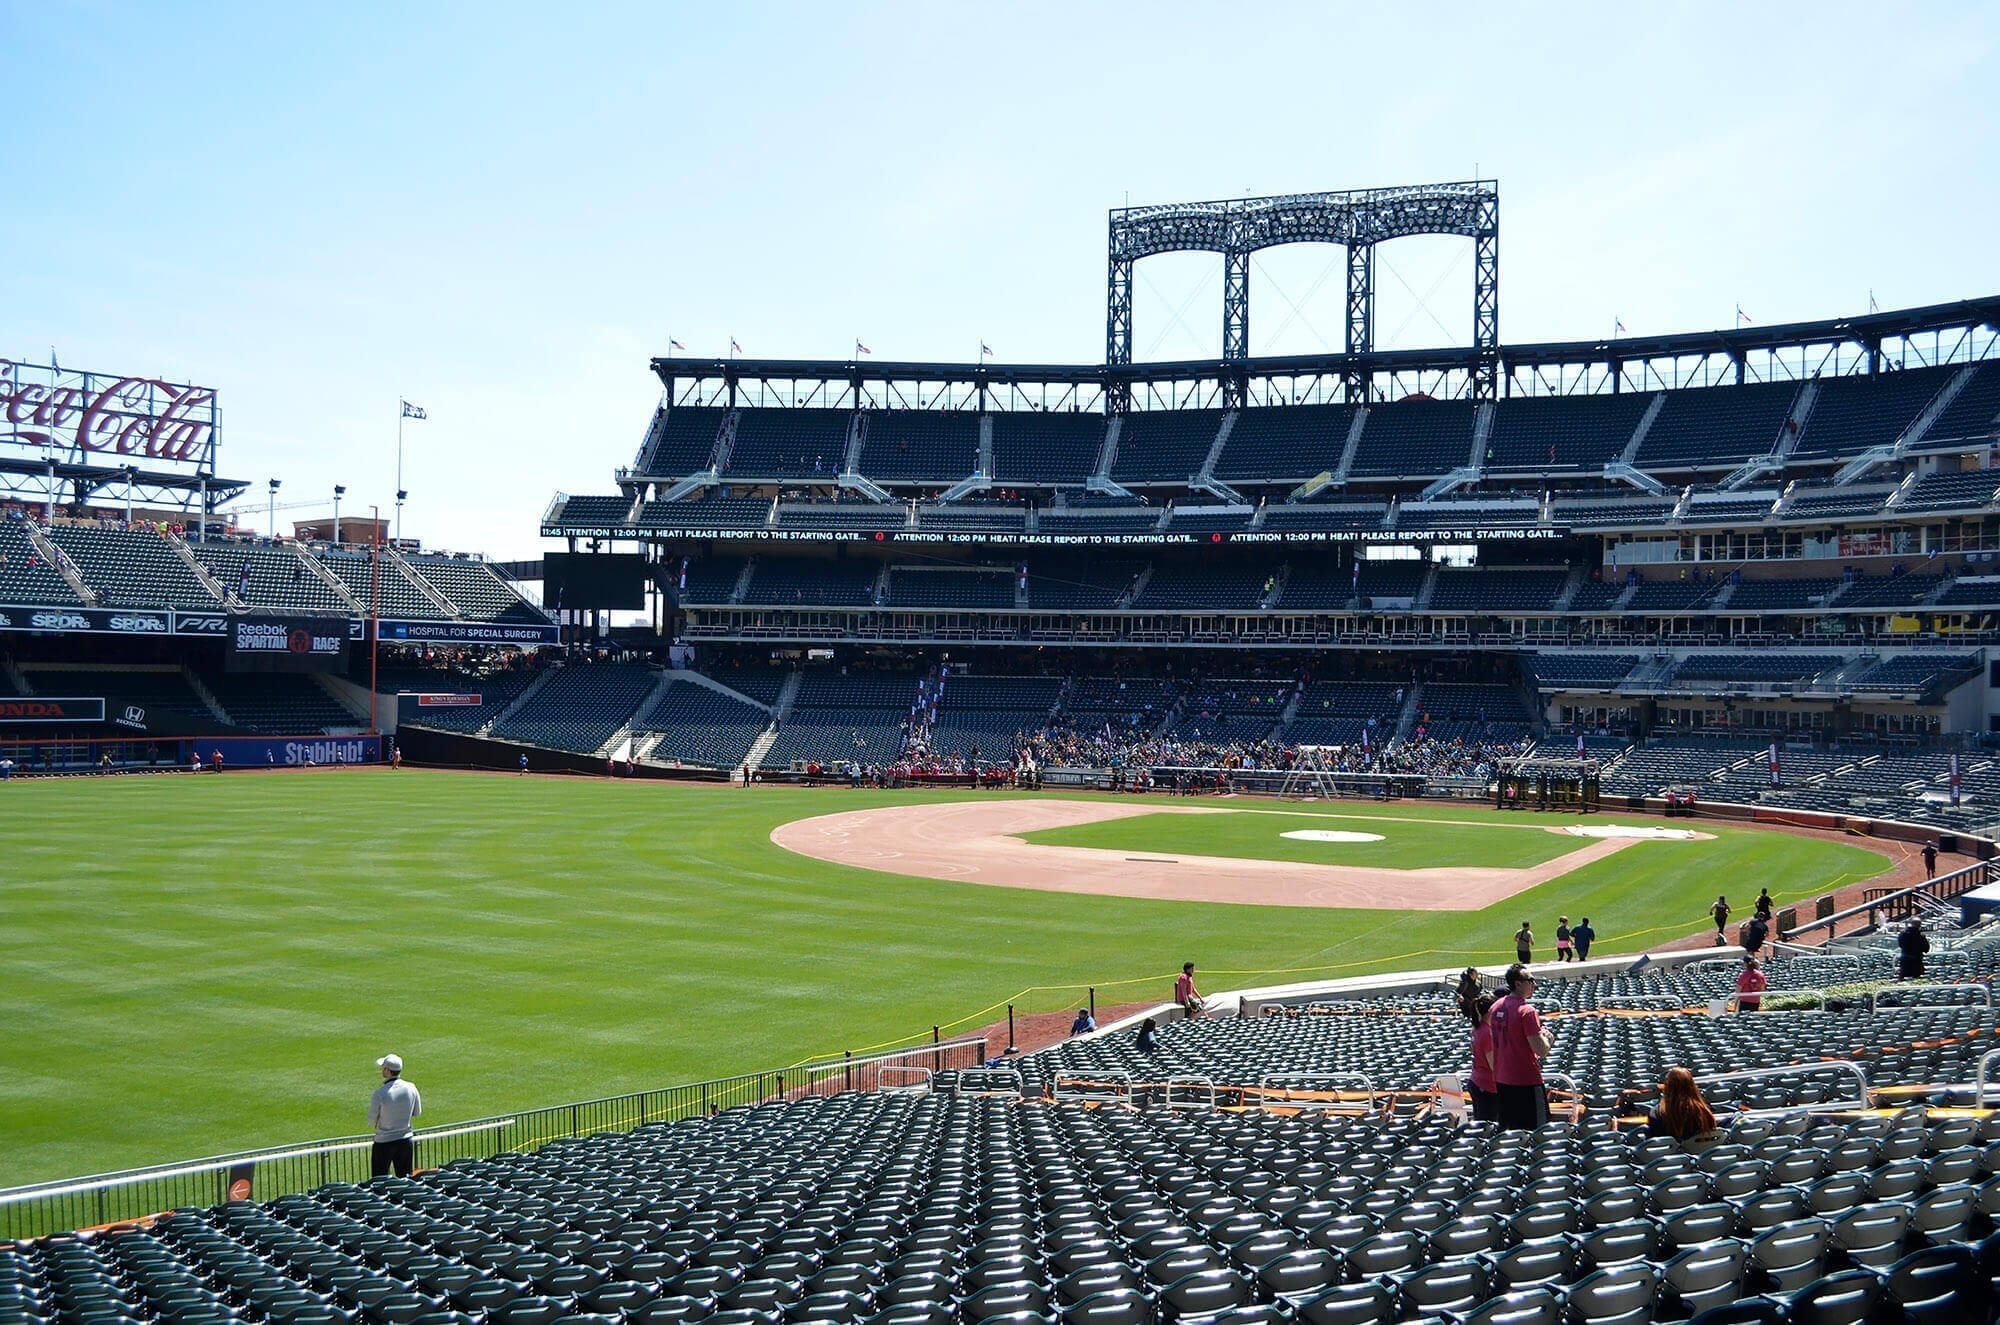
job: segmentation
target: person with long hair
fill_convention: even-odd
[[[1703,1098],[1692,1072],[1683,1066],[1670,1068],[1661,1082],[1661,1100],[1647,1115],[1648,1134],[1671,1136],[1684,1141],[1694,1139],[1715,1131],[1717,1126],[1715,1114]]]
[[[1498,1121],[1498,1103],[1497,1084],[1493,1072],[1493,1030],[1489,1015],[1495,1000],[1493,994],[1481,992],[1473,1000],[1474,1029],[1471,1038],[1472,1065],[1466,1079],[1467,1093],[1471,1117],[1475,1120]]]

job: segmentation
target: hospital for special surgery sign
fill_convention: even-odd
[[[87,464],[114,457],[153,463],[196,465],[211,462],[217,422],[216,395],[212,389],[145,378],[63,370],[58,367],[0,360],[0,444],[33,449],[45,457]]]

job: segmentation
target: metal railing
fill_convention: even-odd
[[[983,1065],[987,1045],[982,1037],[965,1037],[912,1049],[883,1051],[525,1111],[416,1132],[415,1161],[419,1168],[437,1168],[456,1161],[536,1149],[552,1141],[682,1120],[768,1100],[859,1091],[907,1089],[911,1068],[931,1072]],[[269,1199],[330,1184],[362,1182],[369,1178],[371,1137],[341,1137],[0,1190],[0,1239],[11,1240],[141,1219],[178,1207],[214,1205],[232,1199]]]
[[[1940,899],[1956,897],[1984,885],[1993,878],[1996,868],[1995,861],[1980,861],[1910,887],[1893,892],[1803,923],[1781,934],[1783,940],[1790,941],[1801,935],[1825,928],[1830,936],[1838,922],[1859,915],[1885,910],[1893,912],[1898,904],[1907,903],[1918,896]]]
[[[1876,990],[1872,997],[1873,1010],[1903,1006],[1982,1006],[1989,1009],[1993,1006],[1991,986],[1986,983],[1913,983],[1889,985]],[[1912,1004],[1902,1004],[1899,995],[1918,994],[1918,1000]]]
[[[1266,1073],[1258,1079],[1255,1104],[1262,1110],[1283,1109],[1368,1116],[1376,1113],[1378,1094],[1371,1078],[1359,1072],[1318,1072]]]

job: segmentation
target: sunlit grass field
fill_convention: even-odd
[[[1601,951],[1634,950],[1699,928],[1717,891],[1804,897],[1887,869],[1886,859],[1862,848],[1705,823],[1715,842],[1638,845],[1482,913],[1410,913],[1189,904],[1012,890],[886,875],[803,859],[770,843],[771,829],[797,817],[886,804],[1007,794],[779,789],[374,770],[16,781],[0,786],[0,1017],[0,1186],[359,1131],[379,1054],[402,1053],[433,1124],[786,1064],[998,1020],[1010,998],[1029,1012],[1073,1005],[1094,984],[1103,1003],[1165,996],[1181,960],[1198,960],[1206,989],[1510,957],[1510,934],[1523,916],[1547,933],[1557,910],[1593,915]],[[1331,826],[1383,833],[1386,859],[1401,864],[1522,863],[1572,849],[1575,840],[1523,829],[1537,818],[1453,804],[1379,806],[1358,802],[1293,808],[1365,819]],[[1136,819],[1062,840],[1125,848],[1116,832],[1141,832],[1145,848],[1295,859],[1282,828],[1332,822],[1259,813]],[[1288,809],[1273,802],[1208,802],[1253,810]]]

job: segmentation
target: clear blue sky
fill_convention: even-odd
[[[197,381],[222,393],[224,473],[256,481],[281,476],[287,501],[350,487],[349,508],[391,500],[398,395],[431,411],[408,431],[408,531],[435,545],[514,556],[537,549],[536,520],[553,491],[610,492],[612,468],[630,461],[658,391],[645,363],[673,335],[696,353],[721,353],[732,333],[752,356],[846,356],[857,335],[881,358],[972,358],[982,337],[1006,361],[1101,360],[1105,210],[1118,204],[1491,176],[1502,181],[1502,339],[1559,339],[1727,326],[1737,303],[1763,323],[1860,311],[2000,292],[2000,11],[1989,5],[1382,6],[1274,5],[143,5],[0,1],[0,83],[8,110],[0,201],[0,355]],[[1467,244],[1410,240],[1384,249],[1378,324],[1386,347],[1463,341],[1470,325]],[[1252,350],[1274,354],[1339,348],[1339,250],[1305,246],[1263,254],[1253,275]],[[1212,354],[1219,344],[1219,260],[1175,256],[1139,265],[1136,346],[1142,359]]]

